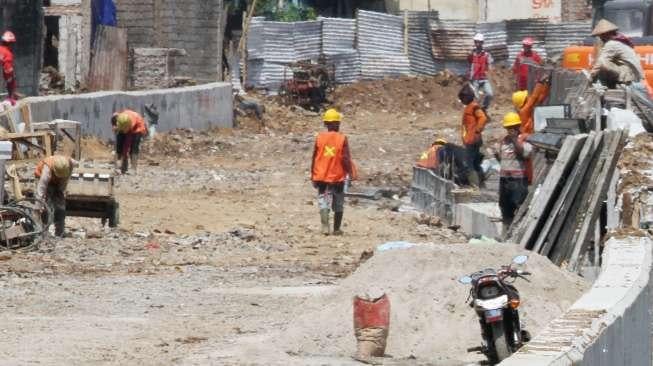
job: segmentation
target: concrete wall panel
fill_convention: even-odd
[[[190,87],[132,92],[100,92],[84,94],[25,98],[23,101],[30,104],[34,121],[49,121],[55,119],[64,119],[82,122],[82,132],[86,135],[93,135],[105,139],[113,139],[113,134],[111,130],[110,119],[114,112],[126,108],[132,109],[144,114],[144,106],[153,103],[158,109],[160,114],[158,130],[163,131],[179,128],[190,128],[201,130],[217,127],[233,127],[233,106],[231,85],[227,83],[214,83]]]

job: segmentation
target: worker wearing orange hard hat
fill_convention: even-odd
[[[499,205],[501,210],[504,227],[504,234],[506,233],[515,216],[515,212],[524,201],[528,193],[528,183],[526,163],[532,152],[532,146],[526,141],[527,135],[519,133],[522,122],[518,114],[514,112],[510,112],[505,115],[503,121],[503,126],[506,130],[507,134],[501,142],[498,153],[495,151],[495,156],[500,162]]]
[[[14,67],[14,55],[12,49],[13,44],[16,42],[16,38],[13,32],[9,31],[5,31],[0,37],[0,65],[2,68],[2,73],[5,80],[8,97],[13,104],[15,104],[15,100],[18,99],[17,92],[17,84]]]
[[[534,38],[528,37],[523,39],[522,43],[523,47],[522,51],[517,56],[513,65],[513,70],[516,80],[516,90],[528,90],[528,78],[529,66],[539,66],[542,64],[542,60],[539,54],[533,50]]]
[[[311,180],[313,185],[318,191],[318,203],[321,221],[322,233],[326,235],[330,234],[329,218],[331,208],[334,212],[333,235],[343,235],[341,228],[343,218],[345,189],[345,184],[348,179],[356,179],[356,173],[350,152],[347,137],[339,131],[342,115],[335,109],[329,109],[324,114],[322,119],[326,129],[317,135],[313,153],[311,172]]]

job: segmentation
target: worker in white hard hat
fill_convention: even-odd
[[[13,32],[9,31],[5,31],[0,38],[0,66],[2,69],[2,73],[5,80],[9,100],[14,104],[16,99],[18,99],[17,92],[17,84],[14,67],[14,55],[12,49],[12,45],[16,42],[16,38]]]
[[[64,234],[66,211],[66,206],[65,193],[73,168],[77,165],[76,161],[69,157],[61,155],[54,155],[41,160],[37,165],[35,171],[35,176],[37,179],[36,198],[45,202],[54,216],[55,235],[62,238]]]
[[[469,55],[467,60],[470,64],[469,80],[476,93],[476,99],[479,100],[484,111],[488,108],[493,97],[493,91],[491,83],[488,76],[493,60],[491,54],[483,48],[485,39],[483,34],[477,33],[473,38],[475,47]],[[483,91],[484,96],[481,102],[480,91]]]

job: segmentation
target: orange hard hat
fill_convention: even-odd
[[[16,42],[16,38],[13,32],[9,31],[5,31],[0,39],[4,42],[8,43],[12,43]]]
[[[524,46],[532,46],[534,45],[534,41],[533,38],[529,37],[525,37],[527,38],[524,38],[522,43],[523,43]]]

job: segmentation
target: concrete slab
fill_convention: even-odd
[[[72,95],[62,95],[25,98],[22,102],[30,104],[33,122],[40,122],[57,119],[64,119],[82,122],[82,134],[95,136],[105,139],[113,139],[114,135],[111,129],[110,118],[115,111],[127,108],[132,109],[144,115],[144,105],[154,104],[159,112],[159,123],[156,131],[165,131],[177,128],[190,128],[201,130],[218,127],[233,127],[233,97],[230,83],[212,83],[190,87],[162,89],[128,92],[100,92]]]
[[[456,225],[459,225],[461,230],[469,236],[484,236],[497,239],[501,238],[502,225],[501,220],[501,213],[497,202],[483,202],[479,203],[460,203],[455,205],[454,212],[454,221]]]

